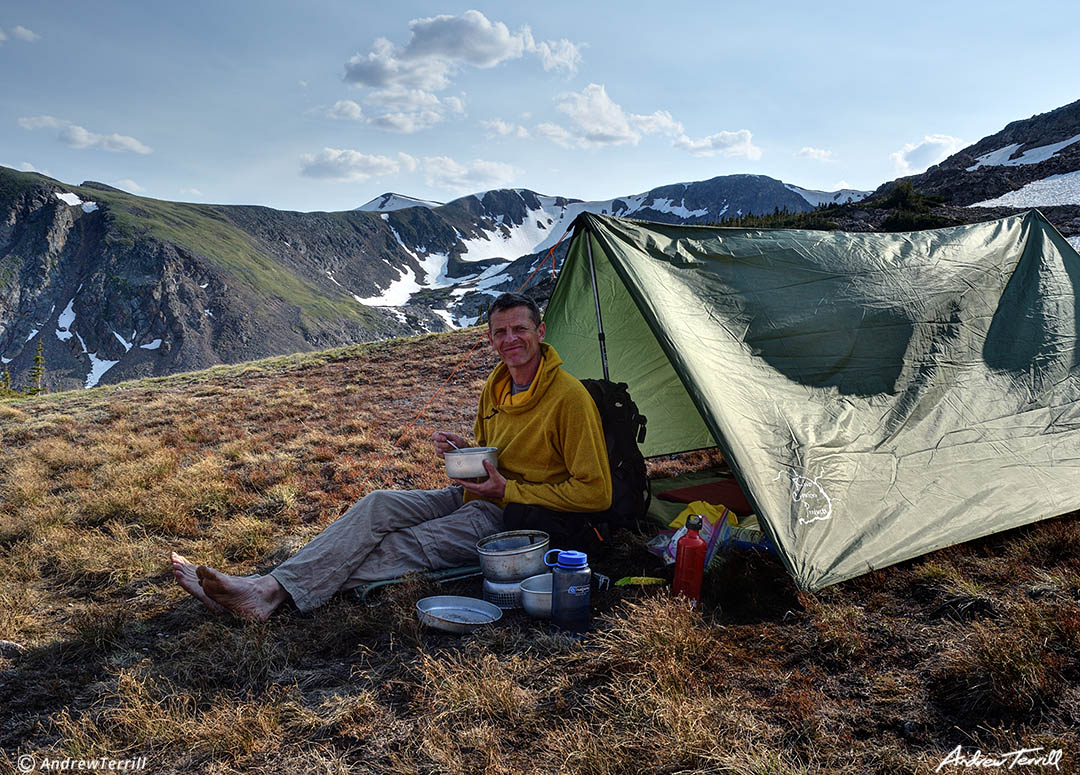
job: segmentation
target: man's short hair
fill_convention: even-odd
[[[487,316],[487,321],[490,330],[491,322],[491,317],[493,313],[517,307],[523,306],[528,308],[530,316],[535,326],[539,327],[541,320],[541,314],[538,306],[534,300],[524,295],[510,292],[506,292],[497,297],[491,304]]]

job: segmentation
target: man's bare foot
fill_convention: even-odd
[[[196,566],[181,555],[173,552],[171,558],[173,574],[179,585],[186,591],[201,602],[212,612],[219,615],[227,611],[224,607],[210,598],[205,592],[200,584],[196,571]]]
[[[211,568],[201,565],[196,568],[196,575],[204,593],[210,600],[238,617],[264,622],[270,615],[289,596],[273,576],[236,577],[221,573]]]

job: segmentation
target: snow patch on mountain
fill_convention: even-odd
[[[1060,205],[1080,205],[1080,171],[1049,176],[1049,177],[1029,183],[1020,188],[993,199],[986,200],[970,205],[970,207],[987,207],[1002,206],[1027,208]]]
[[[98,203],[91,201],[84,201],[77,195],[71,192],[54,192],[55,197],[70,206],[80,206],[84,212],[89,213],[96,211],[98,208]]]
[[[433,308],[432,312],[444,321],[449,329],[454,329],[459,328],[460,326],[453,316],[446,310]]]
[[[128,341],[121,335],[113,329],[110,329],[115,337],[121,344],[123,346],[126,354],[133,347],[133,341]],[[132,340],[137,336],[137,332],[133,331],[132,336]]]
[[[353,298],[360,303],[370,306],[387,307],[395,307],[407,304],[413,294],[421,290],[447,287],[455,282],[445,275],[449,264],[449,253],[429,252],[422,246],[411,248],[405,243],[395,228],[387,221],[388,226],[402,250],[419,264],[420,272],[412,273],[407,269],[399,270],[399,278],[374,296],[363,298],[353,294]],[[340,286],[328,271],[327,273],[331,280]],[[389,218],[384,213],[383,218]]]
[[[75,319],[75,314],[73,310],[74,295],[58,318],[55,334],[60,341],[68,341],[72,336],[71,327]]]
[[[80,343],[83,354],[87,356],[90,361],[91,365],[90,371],[87,375],[84,387],[89,388],[97,386],[101,378],[107,371],[118,363],[118,360],[111,361],[98,358],[96,353],[90,353],[87,348],[84,341],[77,332],[75,335]]]
[[[441,206],[443,203],[415,198],[390,192],[381,195],[356,208],[356,210],[372,212],[389,212],[412,207],[425,207],[432,208]]]
[[[607,200],[575,201],[544,195],[535,195],[540,208],[528,208],[521,223],[491,220],[497,224],[495,230],[484,236],[462,239],[465,249],[458,259],[468,262],[495,259],[514,260],[522,256],[549,251],[557,243],[581,212],[626,217],[645,209],[672,213],[687,218],[708,215],[708,209],[690,211],[682,202],[676,205],[672,199],[650,199],[647,193]],[[519,196],[526,197],[518,190]]]
[[[359,303],[370,306],[387,307],[397,307],[407,304],[414,293],[427,289],[445,287],[452,284],[445,274],[449,261],[449,255],[445,253],[431,253],[421,258],[410,252],[417,260],[421,268],[421,273],[412,273],[407,269],[401,272],[398,280],[394,281],[377,295],[366,298],[354,297]],[[422,273],[424,280],[420,279]]]
[[[1075,236],[1068,237],[1067,240],[1074,248],[1080,251],[1080,235],[1073,235]]]
[[[792,184],[784,184],[787,189],[799,195],[815,208],[827,204],[842,204],[861,201],[873,192],[850,189],[842,189],[832,192],[806,189]]]
[[[1080,134],[1066,140],[1056,143],[1029,149],[1016,159],[1010,158],[1023,144],[1011,144],[976,158],[976,164],[967,168],[966,171],[974,171],[983,166],[1017,166],[1035,164],[1045,161],[1066,147],[1080,141]]]

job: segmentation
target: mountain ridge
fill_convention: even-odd
[[[922,193],[941,197],[947,205],[970,206],[1020,189],[1027,184],[1050,177],[1080,170],[1080,100],[1049,111],[1009,123],[1004,128],[960,150],[920,174],[909,176],[884,184],[873,193],[871,199],[887,194],[899,180],[910,181],[914,188]],[[1043,154],[1031,154],[1039,149],[1048,149],[1062,141],[1068,144]]]
[[[217,364],[465,326],[478,319],[493,294],[518,289],[578,214],[585,210],[676,223],[713,222],[733,213],[811,210],[813,206],[788,184],[761,175],[735,175],[657,187],[641,194],[591,202],[519,189],[494,189],[439,203],[390,193],[372,200],[379,209],[300,213],[259,206],[183,203],[143,197],[92,180],[75,187],[43,175],[0,168],[0,367],[7,367],[16,385],[26,381],[38,340],[43,343],[49,389],[63,389],[202,368]],[[532,292],[545,293],[545,279]]]

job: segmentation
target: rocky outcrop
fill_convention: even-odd
[[[347,282],[377,291],[380,277],[397,274],[385,258],[397,258],[388,227],[364,222],[328,225],[314,218],[302,228],[283,214],[261,208],[202,209],[199,218],[229,231],[218,235],[196,234],[207,226],[198,220],[187,230],[173,226],[192,214],[182,205],[153,203],[154,210],[141,210],[138,198],[109,191],[99,185],[68,187],[43,177],[0,170],[0,218],[0,353],[16,387],[24,384],[40,340],[47,368],[46,387],[56,390],[178,372],[284,353],[322,348],[445,327],[445,322],[424,309],[411,315],[368,308],[330,280],[325,271],[340,266]],[[374,256],[368,273],[358,268],[366,251]],[[275,248],[275,241],[296,246]],[[334,244],[343,235],[352,241]]]
[[[923,173],[899,180],[910,180],[917,191],[942,198],[946,204],[964,206],[992,199],[1018,189],[1031,182],[1052,176],[1080,170],[1080,141],[1065,146],[1042,161],[1035,163],[1019,163],[1028,152],[1063,142],[1080,136],[1080,100],[1052,111],[1008,124],[1005,128],[956,153]],[[886,195],[898,181],[892,181],[879,188],[871,198],[878,198]],[[1008,151],[989,163],[980,163],[980,158],[999,151]]]

